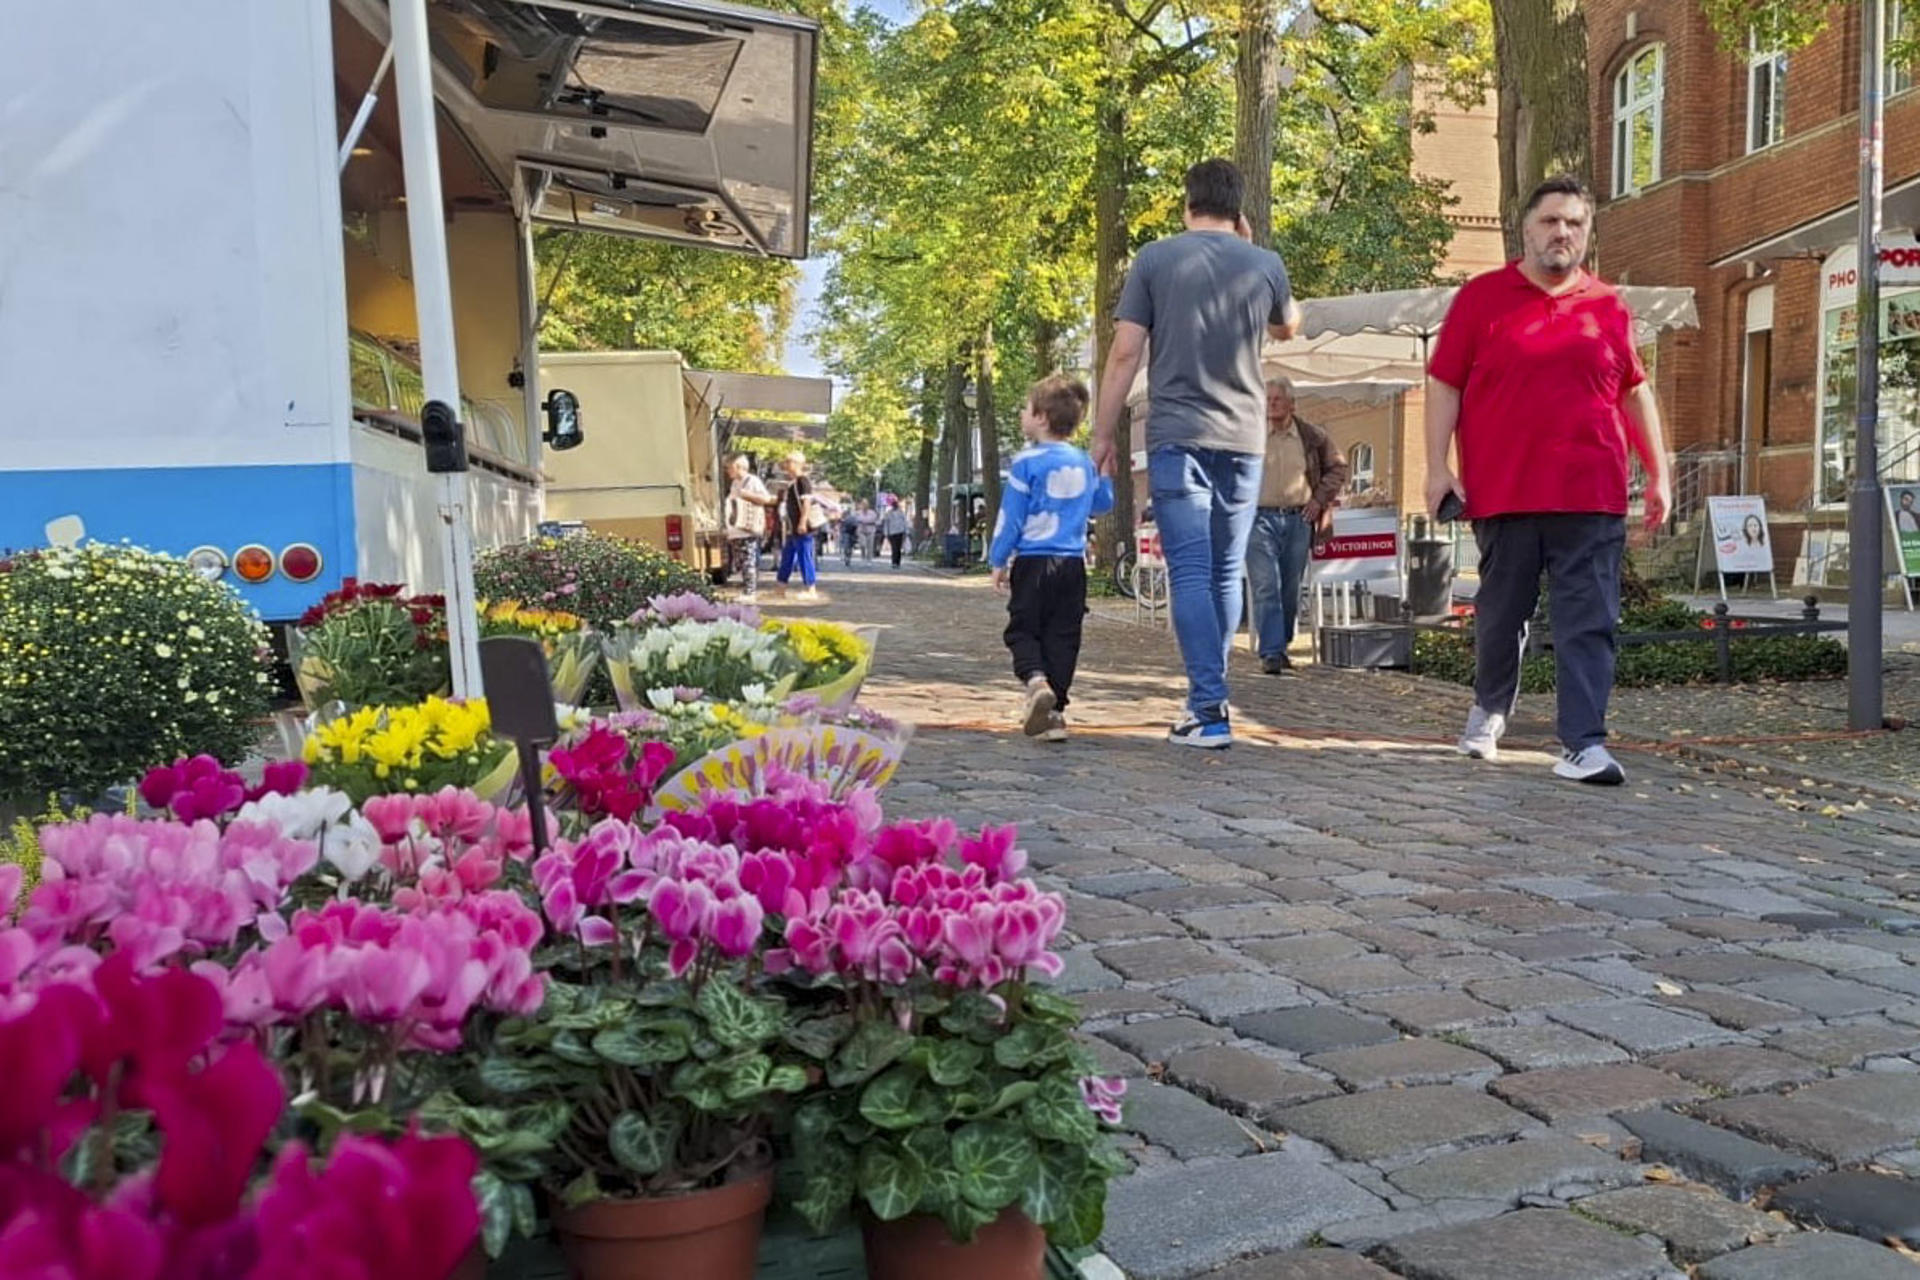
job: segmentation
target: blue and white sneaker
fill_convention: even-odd
[[[1190,713],[1169,730],[1168,739],[1169,743],[1204,749],[1217,750],[1232,747],[1233,739],[1229,721],[1225,719],[1203,720]]]

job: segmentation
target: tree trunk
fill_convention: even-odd
[[[1520,253],[1520,227],[1526,198],[1538,183],[1553,174],[1573,173],[1592,184],[1590,119],[1584,18],[1577,0],[1492,0],[1499,102],[1498,135],[1502,214],[1508,255],[1515,258]]]
[[[1036,375],[1043,377],[1053,372],[1060,367],[1059,345],[1060,341],[1060,327],[1052,321],[1040,319],[1035,322],[1033,339]]]
[[[939,518],[936,533],[942,534],[956,525],[964,532],[964,523],[959,520],[955,489],[967,483],[971,465],[970,424],[964,399],[968,365],[962,360],[956,359],[948,363],[945,402],[945,427],[947,454],[943,468],[948,481],[939,499]]]
[[[1109,42],[1109,62],[1113,68],[1097,136],[1095,166],[1096,182],[1095,379],[1103,378],[1111,353],[1116,311],[1124,281],[1130,247],[1125,212],[1128,193],[1128,102],[1124,85],[1127,42],[1117,37]],[[1116,441],[1115,503],[1097,549],[1101,563],[1106,563],[1115,544],[1132,536],[1134,510],[1131,420],[1123,414]]]
[[[976,361],[976,410],[981,438],[981,480],[985,498],[982,527],[984,539],[990,540],[995,529],[1001,501],[1000,452],[994,391],[995,355],[992,321],[988,321],[981,336]]]
[[[1236,103],[1234,159],[1245,180],[1244,212],[1251,225],[1254,243],[1268,247],[1272,241],[1272,172],[1274,160],[1274,135],[1278,88],[1277,27],[1274,0],[1241,0],[1241,19],[1237,35],[1235,74]]]
[[[939,436],[939,372],[930,368],[922,374],[920,407],[921,430],[915,484],[916,518],[921,521],[930,521],[935,446]]]

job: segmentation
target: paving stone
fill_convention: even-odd
[[[1512,1280],[1668,1280],[1676,1274],[1663,1253],[1656,1247],[1561,1210],[1532,1209],[1466,1225],[1422,1232],[1386,1243],[1378,1253],[1381,1261],[1410,1280]]]
[[[1864,983],[1900,992],[1909,996],[1920,996],[1920,968],[1904,963],[1897,967],[1868,968],[1854,972],[1851,976]]]
[[[1523,960],[1535,962],[1588,959],[1628,953],[1631,948],[1604,935],[1580,931],[1564,931],[1542,934],[1523,935],[1490,943],[1495,949]]]
[[[1414,973],[1394,958],[1383,955],[1367,955],[1347,959],[1293,967],[1288,976],[1302,985],[1319,990],[1338,999],[1361,994],[1398,990],[1426,985],[1427,980]]]
[[[1741,989],[1754,995],[1794,1005],[1822,1018],[1837,1018],[1884,1011],[1902,1002],[1896,993],[1857,982],[1821,976],[1795,976],[1777,978],[1742,985]]]
[[[1664,920],[1701,912],[1698,905],[1686,903],[1674,896],[1663,893],[1609,894],[1585,899],[1580,903],[1583,908],[1631,919]]]
[[[1697,1263],[1791,1231],[1791,1226],[1753,1208],[1727,1200],[1711,1190],[1697,1185],[1660,1185],[1638,1186],[1596,1195],[1577,1201],[1575,1211],[1625,1229],[1654,1235],[1666,1241],[1676,1262]]]
[[[1098,1034],[1147,1063],[1163,1062],[1180,1051],[1226,1040],[1228,1034],[1221,1028],[1186,1016],[1178,1016],[1136,1022],[1106,1029]]]
[[[1468,1044],[1498,1060],[1512,1071],[1529,1071],[1566,1067],[1589,1066],[1629,1061],[1629,1056],[1617,1046],[1556,1024],[1505,1028],[1479,1028],[1462,1034]]]
[[[1746,1093],[1806,1083],[1823,1077],[1824,1071],[1800,1058],[1775,1050],[1742,1045],[1725,1045],[1687,1050],[1654,1058],[1647,1065],[1712,1088],[1730,1093]]]
[[[1160,989],[1161,993],[1178,1001],[1208,1019],[1219,1021],[1254,1012],[1298,1006],[1308,1002],[1296,987],[1269,974],[1255,973],[1224,973],[1190,978]]]
[[[1809,1086],[1793,1096],[1852,1111],[1861,1115],[1884,1120],[1920,1137],[1920,1079],[1867,1075],[1841,1077]]]
[[[1722,951],[1651,959],[1641,962],[1641,967],[1685,982],[1721,985],[1746,984],[1774,978],[1820,976],[1819,971],[1805,964],[1746,952]]]
[[[1474,920],[1483,925],[1519,933],[1545,932],[1568,928],[1600,928],[1618,923],[1613,917],[1565,905],[1530,902],[1525,904],[1494,907],[1469,913]]]
[[[1094,1056],[1096,1072],[1101,1075],[1131,1077],[1144,1075],[1147,1065],[1131,1054],[1094,1035],[1077,1032],[1075,1038]]]
[[[1154,913],[1169,915],[1212,908],[1268,903],[1273,900],[1272,895],[1258,888],[1239,884],[1213,884],[1161,889],[1130,895],[1127,900],[1132,904]]]
[[[1365,945],[1343,934],[1327,932],[1300,935],[1286,938],[1254,940],[1240,945],[1239,949],[1258,960],[1273,966],[1283,974],[1288,974],[1292,966],[1322,963],[1366,954],[1367,949]]]
[[[1449,1085],[1389,1090],[1322,1100],[1286,1110],[1277,1118],[1282,1128],[1330,1146],[1345,1159],[1368,1161],[1425,1150],[1439,1145],[1473,1143],[1510,1137],[1525,1129],[1529,1118],[1482,1093]]]
[[[1282,1150],[1209,1165],[1138,1172],[1109,1186],[1102,1250],[1133,1280],[1180,1280],[1245,1256],[1297,1248],[1332,1223],[1381,1211],[1383,1202],[1322,1164]]]
[[[1383,871],[1370,871],[1352,875],[1331,877],[1331,883],[1354,897],[1404,897],[1430,892],[1432,886],[1399,877]]]
[[[1698,1273],[1700,1280],[1901,1280],[1914,1280],[1914,1266],[1889,1249],[1851,1236],[1822,1233],[1799,1233],[1770,1244],[1756,1245],[1702,1264]]]
[[[1258,1150],[1258,1144],[1243,1122],[1183,1089],[1142,1080],[1131,1081],[1123,1102],[1123,1127],[1157,1146],[1164,1147],[1182,1160],[1211,1156],[1239,1156]]]
[[[1531,976],[1534,970],[1530,966],[1490,952],[1410,957],[1406,962],[1410,969],[1428,979],[1449,984],[1458,984],[1481,980]]]
[[[1697,937],[1680,931],[1667,924],[1658,924],[1618,930],[1613,933],[1615,939],[1649,957],[1667,957],[1701,949],[1703,944]]]
[[[1579,901],[1584,899],[1607,896],[1610,890],[1585,879],[1570,877],[1502,877],[1500,883],[1521,892],[1562,901]]]
[[[1704,989],[1684,992],[1679,995],[1661,995],[1657,997],[1659,1003],[1702,1013],[1721,1025],[1744,1031],[1759,1028],[1770,1028],[1807,1019],[1806,1012],[1793,1006],[1725,990]]]
[[[1352,1002],[1362,1010],[1388,1017],[1401,1027],[1414,1034],[1430,1034],[1448,1032],[1477,1025],[1511,1021],[1508,1013],[1455,991],[1421,991],[1359,997]]]
[[[1769,1046],[1829,1067],[1840,1068],[1857,1066],[1867,1058],[1887,1054],[1904,1054],[1920,1050],[1920,1029],[1883,1023],[1861,1023],[1789,1030],[1766,1040]]]
[[[1819,1164],[1803,1155],[1774,1147],[1695,1119],[1664,1111],[1643,1111],[1621,1115],[1619,1123],[1642,1141],[1642,1159],[1661,1162],[1690,1177],[1718,1186],[1738,1200],[1747,1200],[1763,1188],[1817,1172]]]
[[[1411,1039],[1308,1057],[1308,1065],[1331,1073],[1356,1090],[1374,1089],[1392,1085],[1415,1085],[1445,1083],[1482,1073],[1497,1074],[1500,1067],[1492,1059],[1466,1048],[1443,1041],[1426,1039]]]
[[[1377,1019],[1361,1018],[1327,1006],[1309,1006],[1299,1008],[1247,1015],[1232,1021],[1233,1030],[1244,1038],[1255,1039],[1304,1056],[1339,1049],[1390,1042],[1399,1039],[1398,1033],[1388,1024]]]
[[[1614,1001],[1545,1010],[1550,1019],[1611,1041],[1636,1054],[1654,1053],[1707,1044],[1739,1040],[1741,1036],[1709,1021],[1640,1001]]]
[[[1584,1142],[1557,1135],[1525,1140],[1436,1157],[1388,1175],[1388,1180],[1403,1191],[1429,1199],[1492,1199],[1514,1206],[1527,1195],[1551,1195],[1562,1199],[1637,1183],[1641,1177],[1635,1167]]]
[[[1527,978],[1497,979],[1466,984],[1469,994],[1487,1003],[1509,1010],[1528,1009],[1606,1000],[1613,994],[1581,979],[1563,975],[1541,975]]]
[[[1746,887],[1724,888],[1677,888],[1673,890],[1674,896],[1739,915],[1761,916],[1782,912],[1795,912],[1805,909],[1801,900],[1764,888]]]
[[[1792,939],[1762,943],[1755,949],[1765,954],[1809,964],[1826,970],[1844,973],[1862,969],[1900,967],[1903,963],[1898,956],[1878,949],[1828,939],[1815,938],[1811,939]]]
[[[1064,966],[1060,974],[1050,980],[1055,989],[1067,994],[1077,994],[1115,988],[1123,985],[1120,975],[1101,963],[1090,950],[1075,948],[1060,953]]]
[[[1156,890],[1175,890],[1187,887],[1187,883],[1179,877],[1163,871],[1133,871],[1114,874],[1079,877],[1074,880],[1075,888],[1083,892],[1110,898],[1127,898],[1140,893]]]
[[[1133,943],[1101,948],[1097,954],[1102,962],[1121,972],[1127,978],[1145,983],[1162,985],[1196,975],[1242,971],[1242,967],[1232,959],[1190,940],[1176,939]]]
[[[1660,979],[1636,967],[1625,958],[1612,957],[1598,960],[1564,961],[1554,963],[1553,968],[1607,988],[1616,994],[1639,996],[1650,996],[1657,992]]]
[[[1844,1171],[1820,1175],[1776,1190],[1769,1206],[1804,1224],[1851,1233],[1875,1242],[1897,1239],[1910,1248],[1920,1243],[1920,1187],[1906,1179],[1862,1171]]]
[[[1351,936],[1403,961],[1421,957],[1452,953],[1460,949],[1458,943],[1438,934],[1392,925],[1378,923],[1362,925],[1344,930]],[[1429,930],[1445,925],[1445,919],[1422,920],[1423,928]]]
[[[1088,1020],[1144,1014],[1173,1014],[1179,1011],[1178,1005],[1150,991],[1121,988],[1074,996],[1074,1001],[1084,1019]]]
[[[1492,1092],[1526,1111],[1552,1123],[1635,1110],[1703,1096],[1700,1089],[1676,1077],[1637,1064],[1552,1069],[1505,1076],[1491,1084]]]
[[[1673,922],[1672,928],[1705,938],[1728,942],[1742,942],[1761,941],[1794,935],[1795,931],[1788,926],[1735,916],[1710,916],[1706,917],[1691,917]]]
[[[1178,917],[1180,923],[1204,937],[1233,939],[1330,931],[1357,923],[1357,918],[1337,909],[1317,904],[1289,905],[1226,908],[1186,913]]]
[[[1837,1163],[1857,1163],[1909,1140],[1905,1129],[1890,1122],[1863,1115],[1809,1096],[1810,1087],[1788,1096],[1764,1095],[1711,1103],[1698,1109],[1703,1118],[1793,1150],[1808,1152]]]
[[[1230,1046],[1215,1046],[1183,1052],[1166,1064],[1168,1077],[1224,1109],[1248,1116],[1270,1128],[1280,1109],[1341,1093],[1338,1084],[1302,1071],[1289,1070],[1262,1055]]]
[[[1338,1248],[1315,1248],[1303,1250],[1294,1250],[1240,1262],[1218,1271],[1208,1273],[1205,1280],[1394,1280],[1392,1274],[1365,1259],[1361,1254]]]
[[[1130,912],[1097,916],[1078,913],[1070,906],[1068,910],[1069,930],[1074,937],[1095,944],[1145,938],[1179,937],[1184,932],[1173,922],[1146,912]]]
[[[1839,913],[1801,910],[1765,914],[1762,919],[1790,926],[1798,931],[1807,933],[1848,928],[1855,923],[1848,917]]]

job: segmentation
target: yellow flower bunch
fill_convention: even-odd
[[[763,623],[763,629],[782,637],[810,672],[829,667],[835,674],[852,669],[867,658],[867,645],[849,629],[831,623],[796,619],[777,619]]]
[[[434,697],[413,706],[365,708],[319,726],[306,741],[302,752],[317,781],[340,787],[356,799],[389,791],[435,790],[444,785],[479,787],[508,753],[507,745],[491,737],[489,711],[484,698],[461,702]]]
[[[495,603],[481,602],[480,607],[484,635],[523,635],[548,641],[578,632],[586,626],[585,620],[578,615],[563,611],[529,607],[516,600],[505,600]]]

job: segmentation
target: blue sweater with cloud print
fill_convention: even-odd
[[[990,566],[1003,569],[1015,554],[1026,556],[1079,556],[1085,554],[1087,525],[1092,518],[1111,510],[1114,500],[1112,480],[1098,474],[1086,452],[1064,441],[1045,441],[1022,450],[1012,461],[989,555]]]

